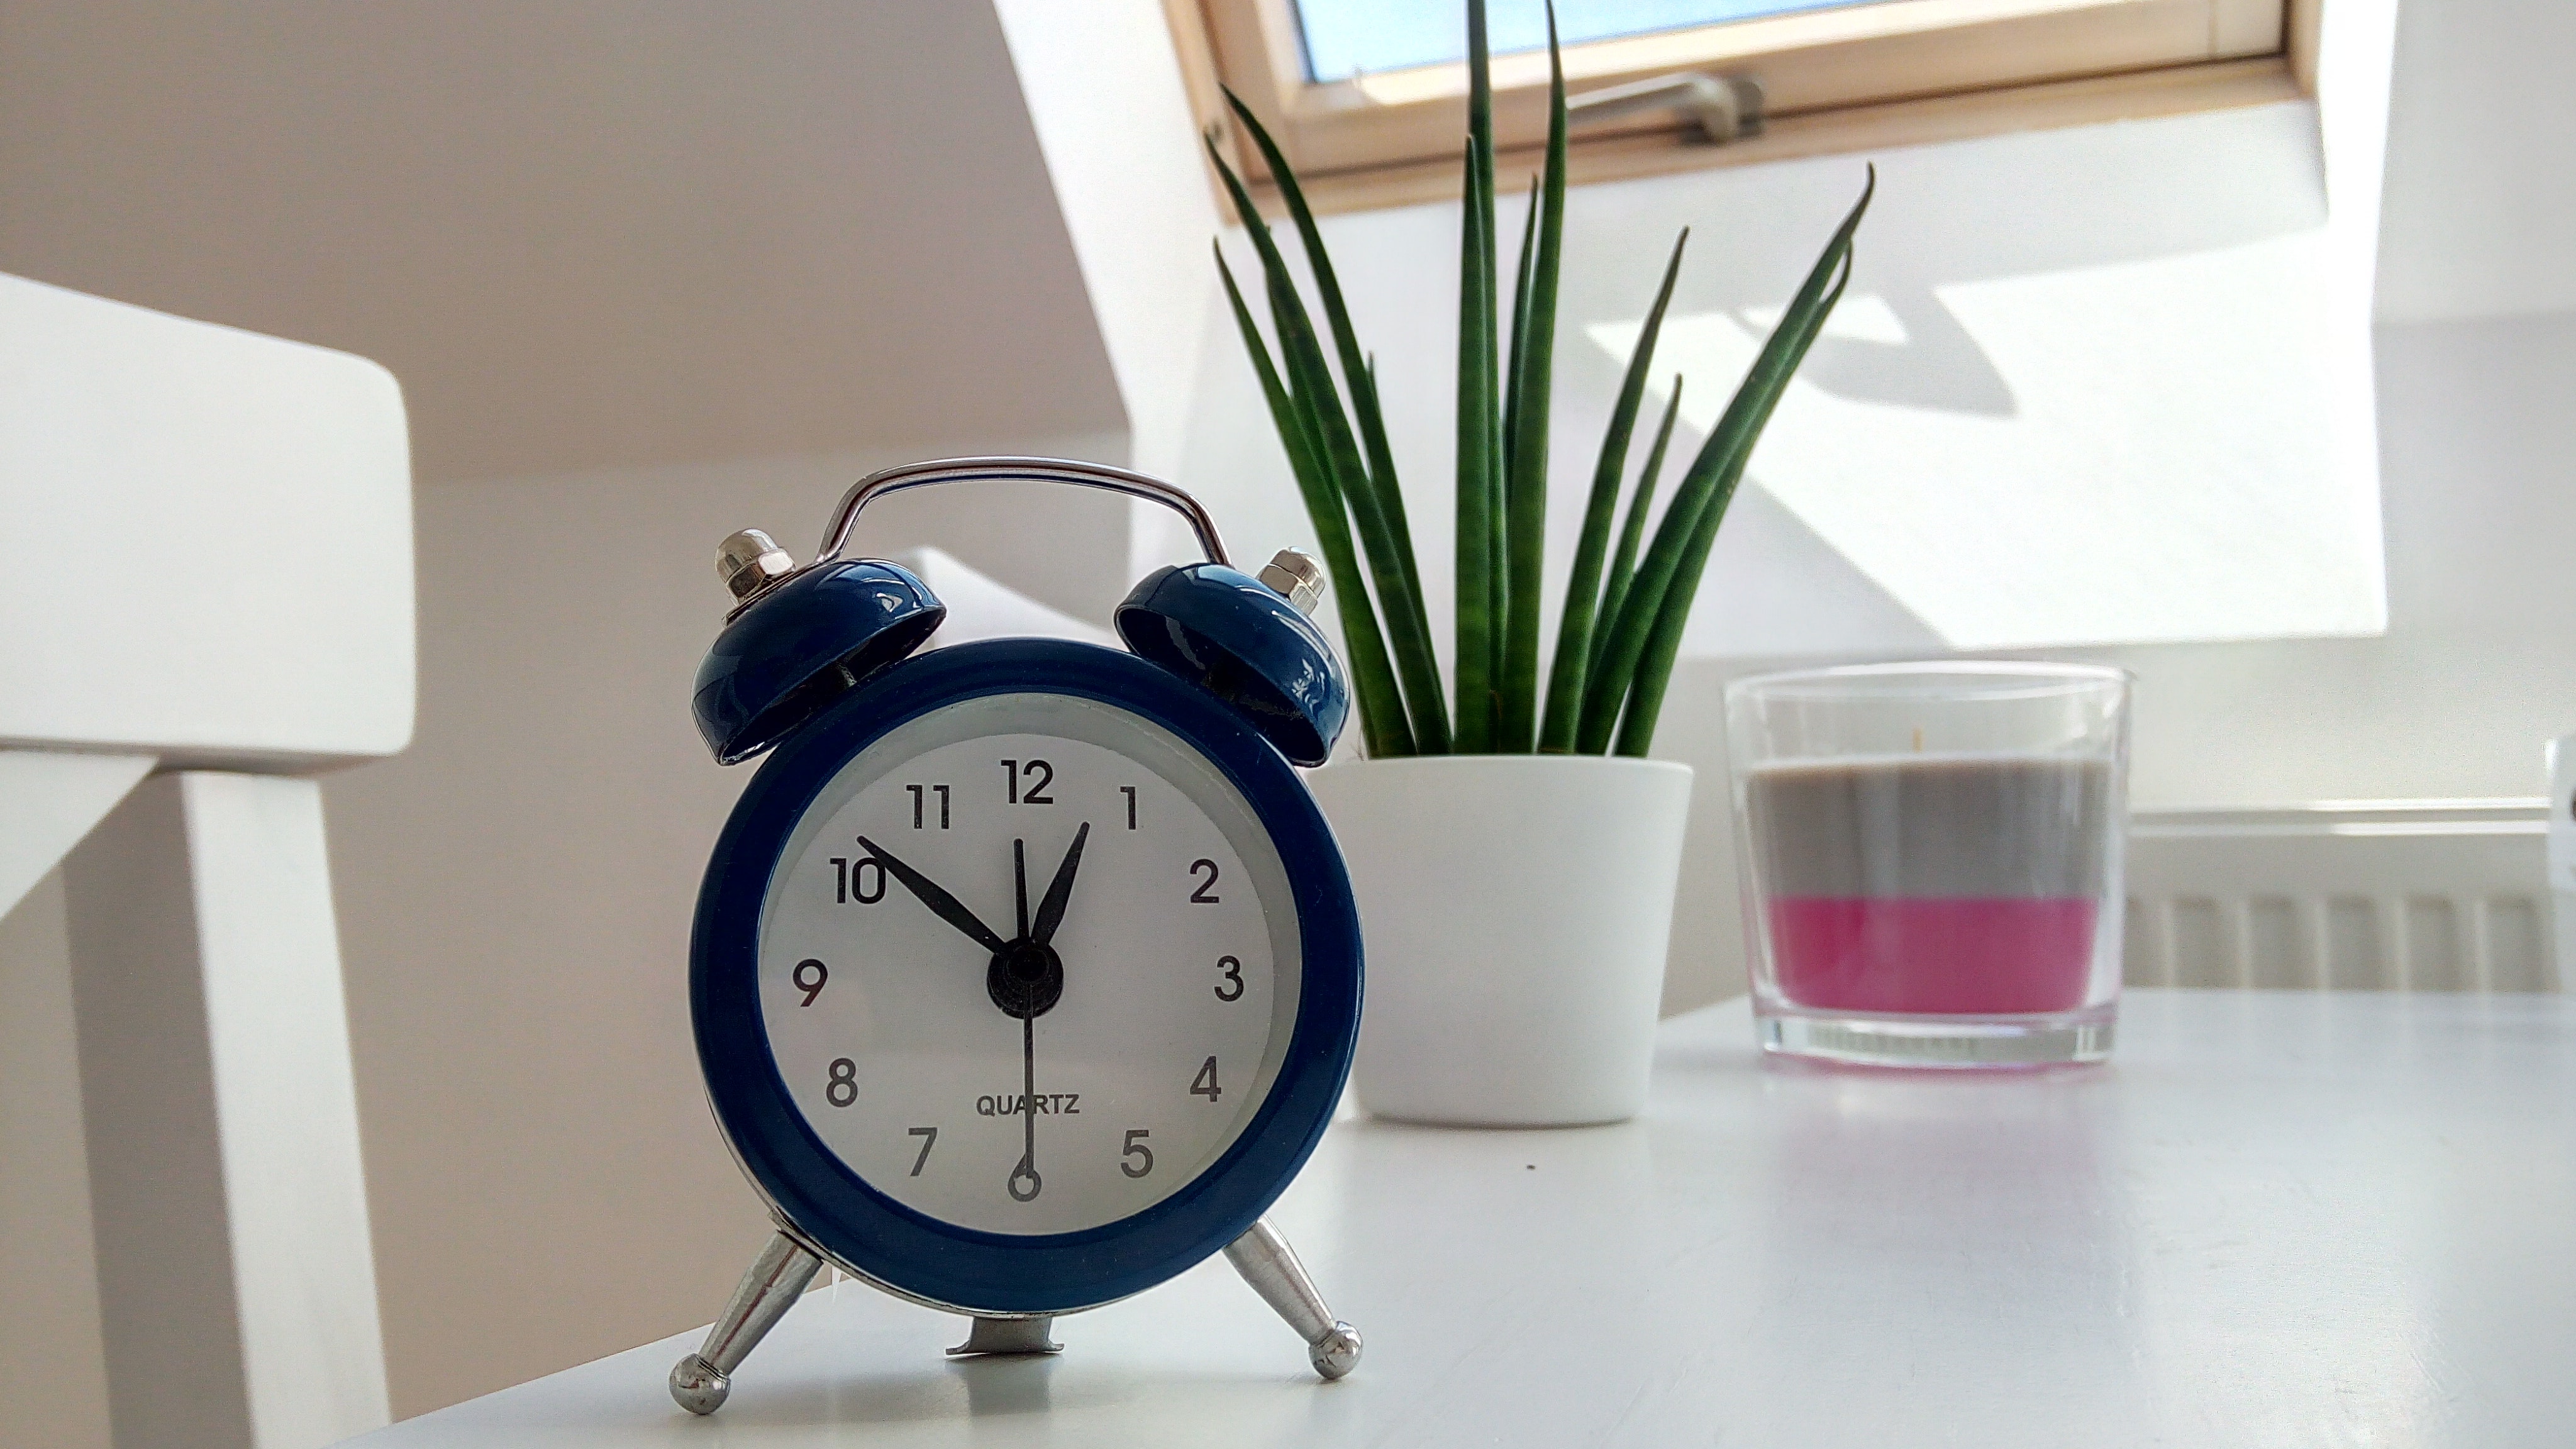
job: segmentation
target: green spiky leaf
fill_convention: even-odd
[[[1573,747],[1590,656],[1602,569],[1610,546],[1628,448],[1645,389],[1663,319],[1677,281],[1688,236],[1687,227],[1678,236],[1660,286],[1646,316],[1605,431],[1568,584],[1538,739],[1540,751],[1565,752]]]
[[[1682,480],[1630,584],[1600,670],[1587,689],[1576,748],[1589,754],[1608,750],[1616,727],[1621,752],[1641,754],[1651,737],[1697,580],[1742,470],[1772,410],[1848,280],[1852,238],[1874,192],[1874,167],[1864,192],[1822,252]]]
[[[1552,2],[1547,6],[1550,63],[1548,140],[1538,199],[1525,337],[1514,340],[1519,361],[1507,407],[1513,424],[1505,501],[1508,589],[1500,686],[1502,721],[1499,749],[1514,753],[1529,752],[1536,743],[1539,650],[1555,323],[1562,261],[1568,129],[1562,64]]]
[[[1632,575],[1633,569],[1672,433],[1679,414],[1684,379],[1677,373],[1658,430],[1631,496],[1619,540],[1607,570],[1593,634],[1591,657],[1587,666],[1587,679],[1597,673]]]

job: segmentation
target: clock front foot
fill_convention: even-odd
[[[703,1416],[715,1412],[730,1394],[730,1376],[804,1291],[821,1265],[818,1256],[782,1232],[774,1237],[746,1272],[725,1311],[713,1325],[699,1351],[683,1358],[670,1372],[669,1388],[675,1403],[690,1413]]]
[[[1052,1317],[990,1318],[980,1316],[971,1319],[968,1340],[945,1351],[951,1357],[994,1355],[1043,1355],[1061,1353],[1063,1348],[1051,1338]]]
[[[1357,1365],[1363,1346],[1360,1334],[1348,1324],[1335,1319],[1292,1249],[1265,1218],[1224,1249],[1228,1259],[1251,1286],[1308,1344],[1310,1363],[1324,1380],[1339,1380]]]

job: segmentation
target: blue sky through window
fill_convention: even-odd
[[[1461,60],[1465,51],[1464,5],[1458,0],[1297,0],[1310,79],[1319,82]],[[1569,44],[1795,12],[1847,7],[1872,0],[1566,0],[1557,7],[1560,39]],[[1543,0],[1488,0],[1491,47],[1496,54],[1542,49],[1547,35]]]

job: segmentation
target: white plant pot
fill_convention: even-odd
[[[1547,1126],[1620,1121],[1637,1114],[1644,1102],[1692,779],[1690,767],[1671,762],[1576,756],[1457,755],[1334,764],[1307,777],[1348,861],[1363,925],[1366,983],[1354,1085],[1362,1106],[1382,1117],[1452,1125]]]

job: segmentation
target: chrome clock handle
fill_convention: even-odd
[[[861,510],[875,499],[895,492],[953,482],[1000,481],[1055,483],[1106,490],[1159,503],[1181,514],[1189,523],[1207,560],[1231,566],[1213,518],[1192,495],[1175,485],[1129,470],[1079,461],[1022,457],[976,457],[920,462],[883,470],[858,481],[845,493],[825,533],[814,566],[838,559]]]

